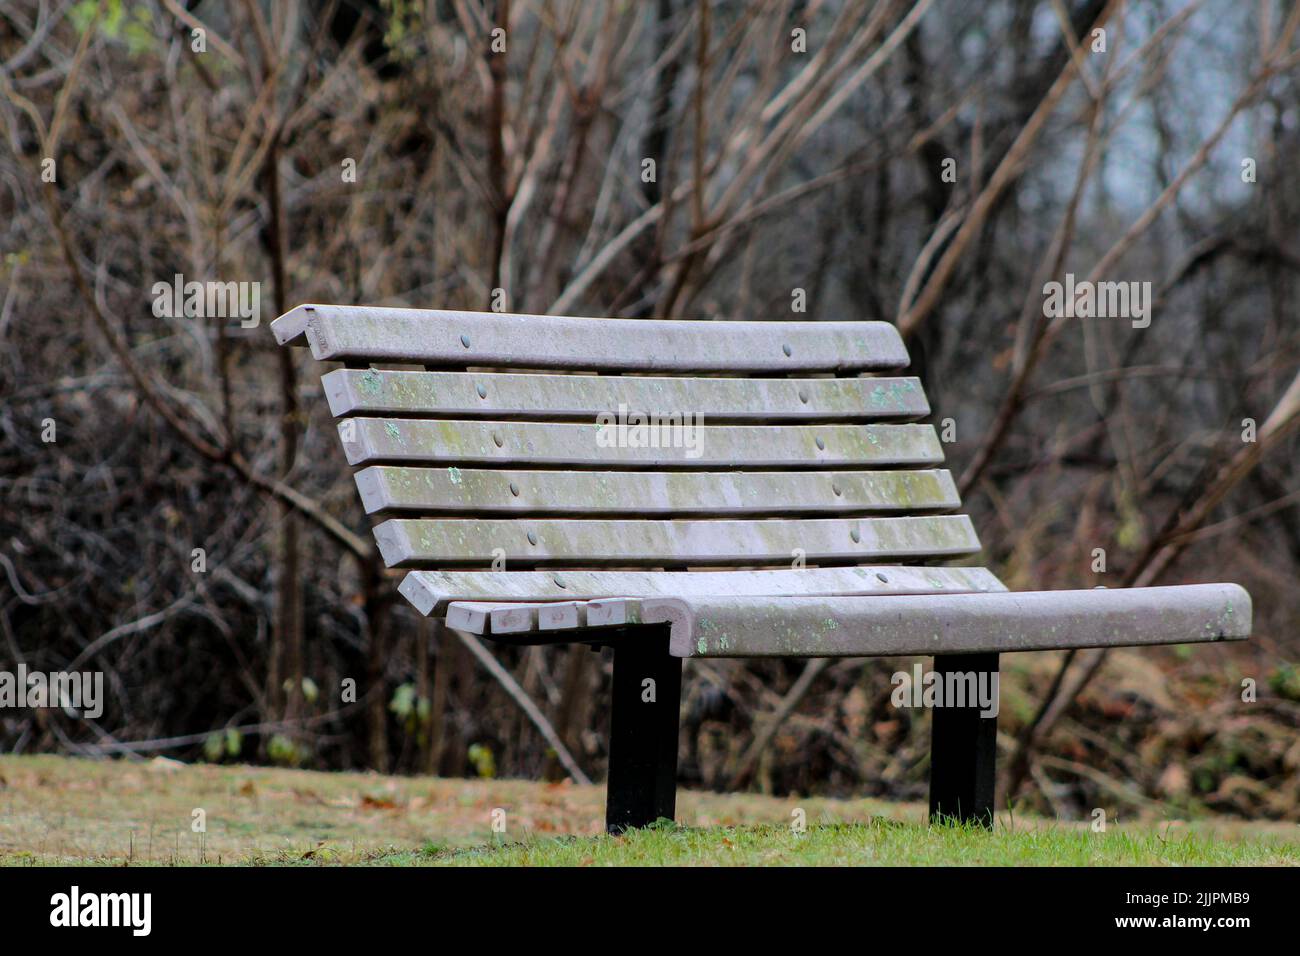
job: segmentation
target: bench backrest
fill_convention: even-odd
[[[909,360],[895,327],[877,322],[693,321],[602,319],[305,304],[277,319],[272,327],[280,343],[306,342],[317,359],[344,364],[321,378],[366,510],[379,520],[374,532],[384,559],[391,567],[435,569],[504,567],[510,570],[628,568],[709,569],[915,564],[972,554],[980,547],[968,517],[952,513],[960,502],[933,427],[914,423],[930,411],[919,380],[896,374]],[[944,569],[934,568],[928,579],[948,581]]]

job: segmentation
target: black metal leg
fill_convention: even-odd
[[[677,755],[682,660],[668,654],[668,628],[637,627],[611,641],[614,655],[606,821],[607,832],[615,833],[653,823],[661,817],[672,819],[675,814]]]
[[[936,707],[932,714],[932,730],[929,814],[932,822],[950,819],[991,827],[993,823],[996,749],[996,716],[980,717],[980,706],[969,707]],[[951,672],[997,675],[999,667],[999,655],[995,653],[939,655],[934,658],[934,670],[941,679]]]

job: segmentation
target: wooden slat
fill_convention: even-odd
[[[522,603],[503,605],[493,608],[490,613],[490,625],[492,634],[510,634],[531,632],[537,630],[537,621],[538,605]]]
[[[677,520],[609,520],[389,519],[375,527],[376,540],[387,566],[488,564],[496,557],[526,565],[562,562],[637,565],[688,565],[781,563],[800,556],[808,562],[881,560],[887,558],[947,557],[975,553],[979,542],[966,515],[843,519]]]
[[[299,306],[274,321],[271,327],[279,343],[293,342],[304,334],[316,359],[410,363],[448,367],[487,366],[525,368],[648,371],[717,371],[782,372],[900,368],[909,363],[898,329],[884,322],[755,322],[603,319],[315,304]]]
[[[560,631],[576,629],[587,626],[586,613],[586,602],[578,601],[564,601],[539,604],[538,617],[538,631]]]
[[[453,464],[487,463],[567,466],[716,467],[832,467],[861,464],[926,465],[942,463],[943,454],[932,425],[874,425],[698,426],[692,430],[670,431],[660,443],[675,442],[684,447],[628,447],[618,432],[594,424],[351,418],[339,422],[340,435],[350,464],[379,462]]]
[[[321,383],[334,416],[423,416],[449,418],[595,419],[602,412],[616,413],[620,407],[642,412],[700,411],[710,420],[782,422],[924,418],[930,409],[919,380],[911,377],[789,379],[785,378],[710,378],[397,371],[373,369],[335,369],[322,376]]]
[[[602,626],[615,627],[641,623],[640,609],[642,601],[638,598],[616,597],[599,599],[587,602],[587,615],[588,625],[594,627]]]
[[[446,621],[447,626],[453,629],[475,634],[485,634],[490,632],[490,615],[493,605],[488,603],[472,602],[454,602],[448,605]]]
[[[369,466],[354,475],[367,514],[387,511],[459,514],[535,514],[664,516],[689,514],[736,515],[864,512],[918,512],[954,509],[961,503],[952,478],[947,470],[775,472],[718,472],[530,471],[507,469],[416,468],[399,466]]]
[[[876,565],[847,567],[706,571],[586,570],[525,571],[459,570],[418,570],[406,574],[398,589],[423,615],[441,614],[451,601],[500,602],[543,600],[580,602],[612,596],[667,597],[778,595],[933,594],[1002,591],[1006,588],[992,573],[983,568]]]
[[[795,597],[714,597],[647,599],[641,604],[641,622],[671,624],[670,653],[680,657],[844,657],[982,653],[1199,642],[1244,639],[1251,633],[1251,597],[1236,584],[1216,584],[1172,587],[914,596]]]

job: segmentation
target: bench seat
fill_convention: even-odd
[[[546,643],[581,640],[589,630],[593,641],[609,641],[604,629],[635,624],[670,624],[669,653],[677,657],[850,657],[931,655],[937,653],[984,653],[1242,640],[1250,635],[1252,610],[1249,594],[1233,583],[1113,590],[1109,589],[916,595],[722,596],[616,598],[561,602],[449,602],[446,618],[449,627],[507,642]],[[636,632],[623,632],[619,640],[637,640]]]

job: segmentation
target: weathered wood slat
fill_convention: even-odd
[[[785,372],[903,368],[910,361],[896,327],[884,322],[868,322],[624,320],[315,304],[299,306],[275,320],[270,327],[281,345],[305,336],[317,360],[394,362],[453,367],[482,366],[527,368],[650,371],[718,371]]]
[[[485,634],[490,632],[490,613],[494,605],[489,603],[473,602],[452,602],[447,608],[446,625],[452,629],[464,631],[475,634]]]
[[[322,386],[334,416],[433,416],[445,418],[473,418],[584,419],[592,422],[600,412],[616,413],[620,407],[642,412],[700,411],[709,420],[792,422],[807,421],[902,419],[924,417],[930,409],[919,380],[909,377],[789,379],[785,378],[710,378],[399,371],[372,369],[335,369],[322,376]]]
[[[537,630],[537,621],[538,605],[526,603],[503,605],[493,608],[490,613],[490,625],[492,634],[510,634],[531,632]]]
[[[658,444],[678,447],[632,446],[631,433],[595,424],[352,418],[339,422],[340,436],[350,463],[512,464],[607,467],[625,466],[698,468],[721,467],[837,467],[862,464],[889,465],[931,465],[943,462],[942,450],[932,426],[915,424],[873,425],[698,426],[659,432]]]
[[[822,568],[701,571],[603,570],[509,571],[471,570],[418,570],[406,574],[398,589],[423,615],[442,614],[450,601],[497,602],[544,600],[579,602],[613,596],[664,597],[783,595],[928,594],[1005,591],[1004,585],[985,568],[878,565]]]
[[[498,557],[524,565],[564,562],[631,565],[779,563],[801,557],[808,562],[878,560],[889,558],[947,557],[975,553],[980,545],[968,517],[964,515],[838,519],[684,520],[606,520],[390,519],[376,526],[375,534],[382,556],[389,567],[409,567],[425,564],[447,565],[488,564]]]
[[[1250,596],[1236,584],[1215,584],[1172,587],[914,596],[805,597],[711,597],[647,599],[641,605],[642,622],[671,624],[670,653],[680,657],[844,657],[982,653],[1234,640],[1249,637],[1252,613]]]
[[[588,625],[594,627],[606,626],[615,627],[641,623],[640,609],[642,601],[638,598],[624,597],[596,599],[587,603],[587,615]]]
[[[947,470],[768,472],[531,471],[510,469],[426,468],[399,466],[368,466],[354,475],[366,513],[415,511],[429,513],[615,515],[660,516],[687,514],[736,515],[864,512],[920,512],[953,509],[961,503],[952,478]]]
[[[564,601],[538,605],[538,631],[559,631],[577,629],[587,626],[586,613],[586,602],[578,601]]]

